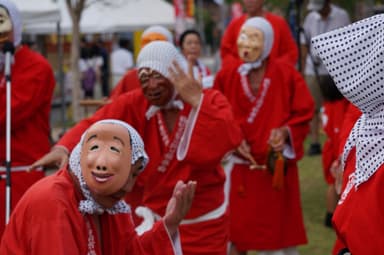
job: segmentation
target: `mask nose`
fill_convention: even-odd
[[[106,156],[100,155],[99,155],[96,160],[96,169],[100,171],[106,171],[108,169],[107,164],[107,160]]]
[[[96,167],[96,169],[102,171],[106,171],[107,169],[107,167],[103,165],[98,164]]]

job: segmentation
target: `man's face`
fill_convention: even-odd
[[[106,208],[110,208],[125,196],[132,188],[141,163],[136,162],[138,165],[131,166],[131,146],[130,137],[127,129],[120,125],[107,123],[99,123],[91,127],[88,131],[84,140],[81,151],[81,168],[84,179],[94,199],[101,205]]]
[[[8,40],[11,41],[13,36],[12,29],[13,29],[11,20],[7,10],[4,7],[0,6],[0,43],[3,43]]]
[[[159,73],[151,69],[147,68],[141,68],[139,71],[139,80],[141,84],[143,92],[148,101],[153,105],[158,106],[163,106],[167,104],[171,100],[174,93],[174,87],[169,80]]]
[[[237,40],[238,52],[241,59],[245,62],[253,62],[260,58],[264,47],[264,35],[262,31],[258,29],[251,27],[243,27],[240,32]]]

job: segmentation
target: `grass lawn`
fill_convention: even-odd
[[[334,231],[329,228],[326,228],[323,224],[325,213],[325,195],[326,185],[323,177],[321,161],[321,156],[306,156],[299,162],[302,205],[306,229],[307,230],[308,244],[298,248],[301,255],[330,255],[335,239]],[[256,252],[249,252],[249,255],[256,255]]]

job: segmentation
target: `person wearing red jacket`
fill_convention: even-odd
[[[384,77],[382,67],[384,56],[382,42],[384,35],[383,24],[384,14],[378,14],[343,27],[320,35],[313,38],[314,52],[322,60],[330,74],[333,78],[338,89],[351,103],[361,111],[361,115],[354,125],[345,144],[341,161],[343,168],[343,179],[340,197],[333,218],[333,224],[339,239],[344,244],[343,254],[358,254],[373,255],[384,250],[384,231],[380,223],[384,221],[384,209],[382,202],[384,179],[384,153],[382,144],[383,140],[384,106],[383,108],[384,96],[382,88]]]
[[[133,68],[126,72],[111,92],[110,99],[111,100],[115,99],[120,95],[124,93],[142,87],[138,78],[138,68]],[[170,31],[166,28],[158,25],[154,25],[149,27],[143,31],[141,38],[141,47],[143,47],[147,44],[153,41],[167,41],[173,44],[173,37]]]
[[[129,205],[123,201],[124,195],[131,191],[138,174],[144,170],[148,162],[148,157],[145,151],[143,142],[136,130],[124,122],[112,119],[108,119],[97,122],[84,133],[80,142],[71,153],[69,165],[64,167],[54,174],[43,179],[32,186],[25,194],[16,207],[6,228],[0,247],[0,254],[24,254],[33,255],[56,254],[79,254],[112,255],[121,254],[176,255],[181,253],[178,230],[178,225],[190,208],[193,198],[196,183],[190,182],[186,184],[178,182],[175,187],[164,217],[156,223],[154,229],[139,237],[136,233],[130,215],[131,211]],[[58,230],[52,234],[52,229]]]
[[[298,171],[297,163],[303,156],[303,143],[309,131],[309,123],[313,115],[314,102],[304,80],[299,72],[290,64],[283,60],[269,57],[273,44],[274,32],[272,26],[264,17],[254,17],[247,20],[242,26],[238,39],[238,52],[245,63],[225,67],[219,71],[215,79],[213,88],[221,91],[228,99],[232,106],[236,121],[242,129],[243,141],[241,145],[226,163],[226,170],[231,182],[229,199],[230,221],[230,240],[232,244],[232,254],[245,254],[250,250],[257,250],[257,254],[298,254],[296,246],[307,243],[301,207]]]
[[[149,216],[139,228],[140,232],[144,231],[161,215],[166,211],[168,198],[172,195],[173,188],[178,180],[186,181],[193,180],[198,183],[192,207],[179,227],[183,254],[214,254],[221,255],[226,253],[228,237],[228,224],[227,205],[224,198],[225,174],[221,162],[226,153],[234,149],[240,144],[241,138],[240,127],[235,123],[231,107],[225,96],[218,91],[210,89],[204,91],[200,82],[194,78],[192,63],[188,63],[188,72],[184,72],[185,60],[172,43],[161,41],[155,41],[148,44],[140,51],[137,61],[140,81],[142,88],[125,93],[100,109],[91,117],[80,122],[66,133],[54,147],[52,151],[34,164],[38,166],[56,162],[65,163],[68,157],[67,152],[72,150],[84,130],[96,121],[106,118],[121,119],[131,124],[143,137],[150,160],[146,169],[138,178],[133,190],[125,197],[135,211],[138,206],[145,206]]]
[[[0,48],[2,49],[6,41],[12,42],[15,48],[11,66],[11,88],[10,117],[11,121],[10,125],[11,131],[10,144],[11,182],[11,209],[15,207],[18,201],[23,194],[31,185],[44,176],[44,172],[40,169],[27,170],[31,164],[49,151],[51,146],[50,141],[50,118],[51,104],[55,82],[53,71],[48,61],[39,54],[25,45],[21,45],[22,21],[18,10],[12,2],[7,0],[0,0],[0,18],[3,21],[0,26]],[[4,54],[0,54],[0,102],[1,106],[0,117],[0,173],[1,177],[5,177],[6,145],[7,141],[6,132],[6,119],[7,89],[4,68],[5,59]],[[6,209],[5,190],[6,182],[5,178],[1,178],[0,183],[0,238],[2,234],[5,226],[5,207]]]
[[[237,40],[240,30],[240,29],[246,20],[253,17],[265,17],[271,24],[274,31],[274,38],[273,47],[270,54],[270,58],[274,58],[276,57],[282,59],[295,66],[297,63],[299,54],[297,45],[293,37],[288,24],[284,18],[263,9],[264,0],[242,0],[247,13],[231,21],[225,31],[221,41],[220,50],[221,64],[224,68],[227,63],[233,62],[237,63],[242,62],[237,51]]]

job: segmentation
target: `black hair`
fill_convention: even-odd
[[[201,44],[201,36],[199,32],[197,30],[193,29],[188,29],[186,30],[180,35],[179,40],[179,44],[181,48],[183,48],[183,44],[186,36],[190,34],[192,34],[196,35],[199,39],[199,40]]]
[[[121,48],[131,49],[130,48],[130,40],[126,38],[120,38],[119,41],[119,43],[118,43]]]
[[[321,76],[320,81],[320,85],[319,83],[321,93],[325,101],[331,102],[339,100],[343,98],[345,98],[344,97],[339,90],[335,84],[335,83],[333,79],[330,75],[323,75],[325,76]]]

